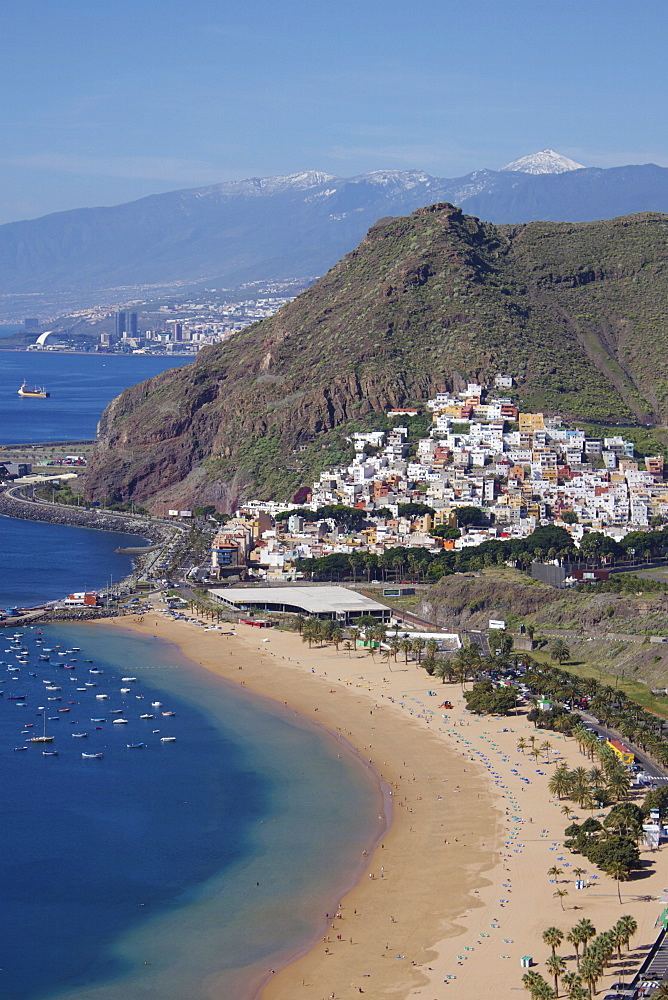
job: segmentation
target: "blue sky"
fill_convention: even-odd
[[[0,223],[69,208],[122,202],[157,192],[233,179],[320,169],[345,177],[379,168],[420,168],[439,176],[456,177],[480,167],[493,167],[548,146],[589,166],[652,162],[668,166],[666,27],[666,0],[577,0],[480,0],[476,3],[428,0],[415,4],[393,0],[340,0],[336,3],[270,0],[108,0],[105,4],[81,0],[2,0],[0,51]]]

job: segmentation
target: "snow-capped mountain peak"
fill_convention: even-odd
[[[583,165],[550,149],[545,150],[525,156],[509,163],[499,169],[503,171],[512,171],[533,174],[554,174],[583,169]]]

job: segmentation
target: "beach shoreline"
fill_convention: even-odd
[[[638,947],[651,944],[664,878],[656,868],[639,886],[624,885],[624,906],[620,909],[614,882],[591,867],[582,893],[568,883],[569,903],[554,898],[556,887],[546,874],[557,858],[565,869],[578,862],[561,847],[566,820],[546,788],[553,762],[565,759],[571,768],[584,762],[575,744],[553,733],[539,731],[540,740],[553,744],[539,764],[517,750],[516,739],[534,734],[525,717],[481,718],[467,714],[458,688],[431,680],[416,664],[380,664],[366,654],[351,657],[330,647],[307,649],[296,634],[237,625],[233,636],[163,617],[157,609],[140,620],[119,619],[118,628],[172,641],[196,664],[249,690],[285,705],[347,742],[386,786],[392,802],[392,821],[354,886],[342,890],[341,906],[328,922],[323,938],[293,954],[282,968],[269,969],[253,998],[268,1000],[348,998],[366,993],[375,997],[400,998],[416,995],[435,1000],[447,994],[473,998],[493,989],[499,996],[521,988],[520,957],[532,954],[542,975],[549,951],[541,940],[542,929],[555,924],[566,931],[584,915],[604,931],[623,913],[631,913],[639,923]],[[205,995],[215,999],[225,997],[223,980],[214,975],[207,978]],[[438,707],[446,698],[454,704],[451,712]],[[637,949],[631,955],[637,968],[643,951]],[[618,967],[609,973],[618,980],[625,972]]]

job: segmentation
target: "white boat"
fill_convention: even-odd
[[[93,759],[100,759],[103,757],[103,753],[88,753],[82,752],[82,758]]]
[[[106,694],[96,694],[95,697],[98,700],[103,700],[108,699],[109,696]]]
[[[46,724],[47,718],[44,710],[43,715],[44,722],[43,725],[43,735],[41,736],[32,737],[28,742],[35,743],[43,743],[52,742],[55,738],[52,736],[46,736]]]
[[[140,714],[140,719],[153,719],[155,715],[151,714],[142,714],[141,716]]]
[[[173,711],[165,711],[160,714],[164,717],[171,717],[175,716],[175,712]]]
[[[177,739],[173,736],[169,737],[161,737],[160,740],[161,743],[173,742]]]
[[[89,734],[85,732],[81,733],[73,733],[71,734],[73,738],[87,738]]]
[[[120,679],[124,682],[136,682],[138,678],[134,677],[126,676],[128,677],[123,677]]]
[[[127,724],[128,720],[122,718],[118,718],[120,719],[113,720],[113,724]]]
[[[129,688],[122,688],[121,687],[120,692],[124,694],[129,693],[131,689]]]
[[[152,707],[159,708],[161,707],[162,703],[159,701],[155,701],[151,703]]]

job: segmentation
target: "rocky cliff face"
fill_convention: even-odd
[[[342,433],[372,413],[423,400],[432,392],[465,379],[487,380],[500,371],[514,376],[525,405],[603,421],[659,420],[668,415],[668,368],[665,353],[668,217],[654,214],[580,225],[539,223],[498,228],[464,215],[450,204],[438,204],[406,218],[381,219],[362,242],[314,286],[274,316],[219,345],[204,349],[192,365],[167,373],[127,390],[109,405],[100,422],[98,448],[86,474],[88,497],[111,495],[151,502],[156,510],[197,502],[215,502],[224,510],[251,492],[285,498],[325,463],[343,455]]]

